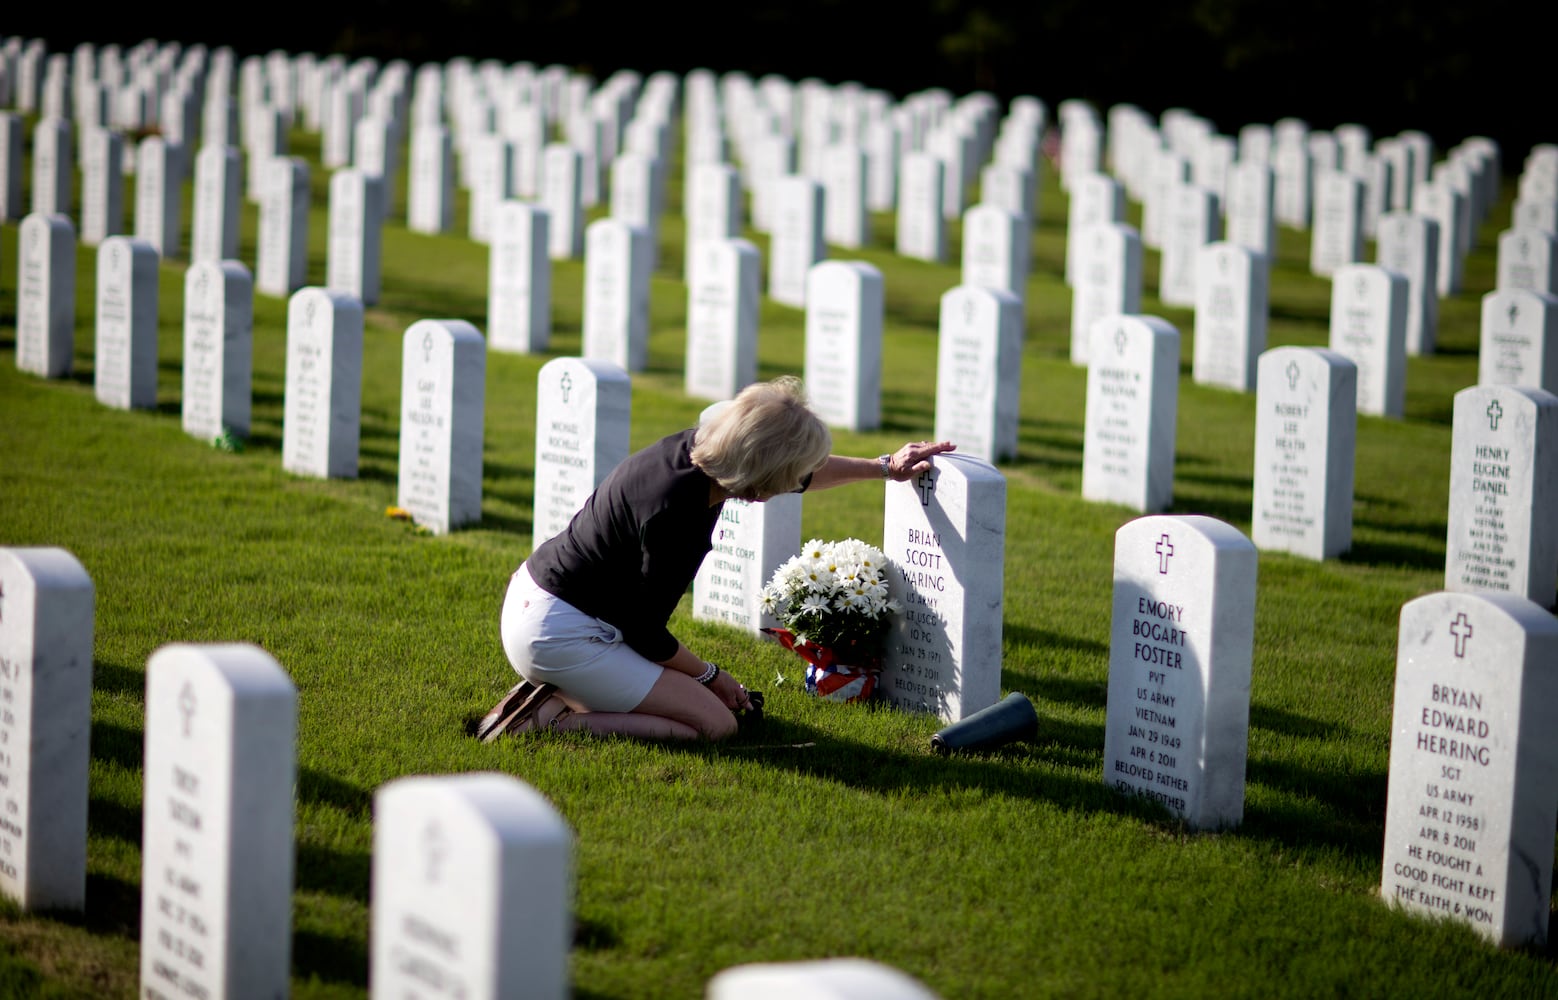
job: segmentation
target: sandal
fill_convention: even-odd
[[[551,685],[546,685],[549,689],[542,698],[532,704],[528,710],[517,714],[513,721],[500,730],[500,734],[518,735],[523,733],[556,730],[558,723],[573,714],[573,710]]]
[[[536,684],[523,680],[509,691],[482,719],[476,727],[475,736],[484,742],[492,742],[503,733],[513,731],[557,692],[555,686],[550,684]]]

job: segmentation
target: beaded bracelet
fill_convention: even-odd
[[[712,683],[718,674],[719,668],[711,662],[706,662],[706,671],[696,678],[697,682],[706,686]]]

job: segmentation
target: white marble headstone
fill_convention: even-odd
[[[0,892],[27,910],[82,910],[85,905],[89,747],[91,712],[94,614],[94,584],[74,555],[61,548],[0,548],[0,736],[0,798],[4,805],[3,834],[0,838]]]
[[[938,337],[937,386],[934,439],[955,441],[960,453],[992,463],[1016,457],[1021,383],[1022,339],[1022,309],[1018,298],[1002,290],[962,285],[947,291],[941,298]]]
[[[75,320],[75,271],[76,237],[71,221],[63,215],[46,215],[34,212],[23,219],[17,237],[18,273],[16,299],[16,365],[19,370],[51,378],[62,377],[71,371],[73,363]]]
[[[302,158],[277,156],[269,158],[255,168],[261,173],[256,290],[268,295],[285,297],[302,286],[306,279],[307,259],[307,236],[310,190],[308,165]]]
[[[606,475],[629,455],[630,441],[631,382],[626,371],[609,361],[577,358],[556,358],[540,368],[537,378],[536,450],[532,549],[563,530]]]
[[[45,116],[34,126],[33,137],[31,208],[33,214],[71,216],[73,199],[72,189],[74,172],[73,129],[70,120]]]
[[[1340,267],[1333,273],[1329,347],[1352,360],[1358,366],[1357,411],[1362,414],[1400,418],[1404,410],[1406,364],[1405,336],[1408,284],[1407,278],[1377,265],[1353,264]]]
[[[1246,161],[1236,164],[1230,171],[1228,181],[1228,199],[1225,224],[1227,241],[1273,258],[1276,254],[1277,244],[1274,208],[1275,190],[1274,172],[1265,162]]]
[[[531,203],[509,199],[498,204],[493,213],[491,238],[489,246],[488,295],[488,341],[493,350],[517,353],[538,353],[546,350],[550,342],[552,265],[549,255],[549,215],[547,210]]]
[[[1031,233],[1031,226],[1027,218],[991,204],[978,204],[964,214],[962,234],[962,285],[1005,291],[1017,299],[1020,308],[1026,299]]]
[[[687,395],[718,401],[733,398],[743,387],[757,380],[758,321],[761,296],[761,263],[759,250],[744,239],[700,239],[694,248],[688,290],[686,355],[684,384]]]
[[[1406,349],[1409,356],[1433,354],[1437,338],[1439,293],[1437,288],[1439,227],[1437,222],[1425,216],[1404,212],[1395,212],[1381,216],[1376,235],[1376,263],[1388,270],[1402,275],[1408,280],[1408,304],[1406,326]]]
[[[1232,242],[1217,242],[1202,247],[1197,266],[1192,373],[1195,383],[1248,391],[1255,386],[1257,360],[1266,347],[1269,288],[1268,257]]]
[[[1551,233],[1532,228],[1513,228],[1500,234],[1498,243],[1496,289],[1527,289],[1549,295],[1558,295],[1558,238]]]
[[[1465,923],[1493,942],[1506,946],[1547,944],[1555,824],[1558,820],[1558,732],[1551,724],[1551,708],[1558,700],[1558,620],[1524,599],[1502,594],[1475,595],[1439,592],[1406,603],[1400,615],[1381,896],[1406,910]]]
[[[1102,223],[1089,226],[1072,243],[1067,263],[1074,262],[1077,270],[1073,285],[1073,299],[1071,319],[1070,360],[1074,365],[1088,364],[1092,324],[1105,316],[1138,314],[1141,308],[1142,272],[1142,245],[1137,231],[1132,227],[1115,223]]]
[[[1438,258],[1436,274],[1439,298],[1448,298],[1461,290],[1464,260],[1457,247],[1464,241],[1464,196],[1442,183],[1422,183],[1415,188],[1412,206],[1412,212],[1434,219],[1439,225]]]
[[[776,301],[797,308],[806,308],[807,275],[813,266],[825,259],[824,230],[824,197],[821,185],[805,176],[791,175],[774,180],[771,191],[772,231],[769,253],[768,296]]]
[[[362,303],[349,294],[320,288],[303,288],[290,297],[288,312],[282,459],[283,469],[297,474],[325,478],[353,478],[357,477],[360,434],[364,327]]]
[[[452,145],[448,130],[441,125],[423,125],[413,129],[410,150],[407,219],[407,228],[415,232],[430,234],[447,233],[453,228],[454,188],[454,167]]]
[[[237,149],[229,146],[205,146],[195,155],[191,262],[198,262],[236,259],[239,251],[241,180],[241,159]]]
[[[850,249],[858,249],[869,244],[871,237],[871,226],[866,204],[867,182],[867,158],[864,149],[854,145],[840,145],[828,148],[822,156],[825,219],[824,228],[826,242]]]
[[[650,272],[657,270],[660,221],[663,209],[659,192],[663,181],[664,166],[656,156],[628,152],[616,158],[611,167],[610,217],[639,228],[647,234]]]
[[[82,189],[81,242],[88,246],[97,246],[108,236],[124,233],[124,179],[123,175],[124,147],[123,138],[116,132],[94,127],[85,129],[82,141]]]
[[[375,791],[370,979],[375,995],[387,997],[441,995],[477,1000],[517,997],[558,1000],[569,997],[568,958],[572,936],[573,834],[557,810],[536,789],[505,773],[399,777]]]
[[[1248,538],[1228,524],[1206,516],[1157,515],[1134,519],[1116,532],[1108,699],[1104,754],[1104,781],[1111,788],[1151,798],[1197,831],[1237,826],[1243,819],[1258,553]]]
[[[1455,393],[1450,479],[1445,586],[1447,590],[1512,593],[1546,607],[1554,607],[1558,576],[1558,466],[1558,397],[1539,388],[1511,385],[1479,385]]]
[[[1336,170],[1317,172],[1315,180],[1314,226],[1310,242],[1310,270],[1316,276],[1332,276],[1340,266],[1362,261],[1364,188],[1359,179]]]
[[[334,172],[330,178],[327,232],[328,236],[326,288],[344,292],[357,298],[366,306],[377,304],[381,286],[382,238],[385,190],[383,179],[355,168],[344,168]]]
[[[1536,387],[1558,394],[1558,298],[1527,289],[1511,288],[1490,292],[1482,298],[1478,384],[1514,384]]]
[[[649,233],[643,228],[607,216],[590,224],[586,232],[582,334],[582,356],[610,361],[629,372],[641,371],[647,366],[648,352],[651,258]]]
[[[142,140],[136,148],[136,171],[134,221],[134,235],[150,243],[162,259],[178,256],[181,250],[183,155],[181,147],[153,134]]]
[[[182,428],[190,434],[210,441],[227,430],[241,437],[248,435],[251,416],[253,355],[253,285],[248,270],[235,260],[194,262],[186,270],[183,323],[184,339],[182,398]]]
[[[1083,235],[1092,226],[1102,224],[1123,224],[1125,220],[1124,203],[1124,188],[1113,178],[1103,173],[1087,173],[1072,178],[1070,182],[1070,200],[1068,208],[1065,278],[1068,285],[1076,286],[1088,251],[1082,242]]]
[[[1099,319],[1093,324],[1088,368],[1084,441],[1082,494],[1085,499],[1116,503],[1147,513],[1164,510],[1172,502],[1178,390],[1179,332],[1159,317],[1122,315]]]
[[[862,958],[829,958],[803,962],[746,964],[722,970],[709,980],[704,1000],[937,1000],[937,995],[910,976],[892,967]]]
[[[802,495],[785,493],[760,503],[737,499],[726,500],[712,538],[713,548],[705,557],[693,581],[693,617],[727,623],[756,633],[763,628],[780,628],[778,617],[764,611],[760,593],[778,567],[801,550]]]
[[[97,255],[96,308],[96,341],[94,355],[94,389],[96,398],[103,404],[122,409],[156,407],[158,335],[158,256],[153,246],[141,239],[113,235],[102,242]]]
[[[486,346],[481,334],[470,323],[456,319],[425,319],[412,324],[404,334],[397,506],[409,511],[416,523],[442,535],[462,525],[481,520]]]
[[[828,425],[853,430],[875,429],[881,422],[881,380],[884,284],[880,270],[862,261],[825,261],[814,266],[808,275],[804,377],[812,410]]]
[[[1317,560],[1335,557],[1350,549],[1355,476],[1357,367],[1351,360],[1327,348],[1277,347],[1263,353],[1259,361],[1253,485],[1252,537],[1258,548],[1285,551]]]
[[[916,152],[904,155],[900,169],[895,244],[898,255],[920,260],[939,263],[946,258],[946,226],[942,209],[944,164],[930,153]]]
[[[887,557],[890,594],[904,609],[888,636],[884,668],[878,689],[893,708],[934,713],[946,722],[956,721],[996,703],[1000,698],[1004,585],[1006,479],[998,470],[977,459],[952,452],[935,457],[933,468],[906,482],[887,482],[883,527],[884,553]]]
[[[1162,256],[1160,261],[1158,295],[1164,304],[1193,307],[1196,303],[1198,261],[1203,248],[1217,239],[1220,222],[1216,197],[1208,190],[1189,184],[1176,184],[1164,194]]]
[[[174,644],[158,648],[147,662],[140,973],[142,996],[283,996],[290,990],[297,712],[297,691],[287,674],[268,653],[256,646],[233,644],[199,645]]]
[[[741,236],[742,194],[740,175],[736,168],[724,163],[698,163],[691,169],[689,178],[691,185],[687,203],[684,254],[684,276],[690,284],[699,241],[709,239],[735,239]]]
[[[582,202],[583,160],[579,151],[563,144],[550,144],[543,151],[540,203],[549,214],[549,255],[554,260],[576,259],[583,255],[585,230]]]
[[[18,222],[24,215],[22,194],[23,156],[25,125],[20,114],[0,110],[0,222]]]

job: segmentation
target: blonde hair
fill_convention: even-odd
[[[742,498],[768,497],[794,491],[801,486],[804,478],[822,465],[831,451],[831,434],[821,420],[808,408],[802,383],[794,376],[783,376],[773,381],[749,385],[698,428],[691,453],[692,462],[730,494]]]

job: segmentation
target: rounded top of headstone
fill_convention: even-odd
[[[557,841],[572,842],[572,830],[550,801],[530,785],[510,775],[492,771],[447,775],[416,775],[392,780],[380,786],[375,794],[375,813],[400,800],[422,802],[436,812],[456,820],[477,820],[494,831],[503,842],[523,841],[552,843]]]
[[[451,319],[425,319],[417,321],[408,328],[403,339],[404,344],[426,346],[440,338],[445,338],[454,343],[466,342],[484,345],[485,341],[480,332],[468,321],[450,318]]]
[[[38,585],[49,589],[80,588],[92,591],[93,585],[89,575],[77,558],[66,549],[58,547],[0,547],[0,574],[10,576],[14,573],[22,573]],[[4,620],[4,604],[0,603],[0,621]],[[0,590],[0,602],[3,602],[4,593]]]
[[[154,651],[147,661],[148,680],[160,671],[176,670],[194,674],[214,674],[220,678],[225,687],[237,694],[259,695],[270,694],[296,699],[296,689],[291,679],[272,656],[259,646],[246,643],[219,643],[211,644],[173,643],[161,647]]]

